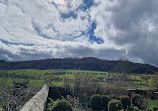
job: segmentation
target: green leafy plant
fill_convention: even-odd
[[[140,104],[143,100],[142,96],[138,94],[134,94],[132,97],[132,102],[133,106],[137,106],[138,108],[139,104],[139,102]]]
[[[121,102],[121,101],[114,99],[112,100],[110,100],[108,104],[108,111],[118,111],[122,109],[123,107],[122,103]]]
[[[126,95],[121,96],[121,99],[120,100],[123,106],[124,111],[125,110],[130,108],[131,104],[130,97]]]
[[[108,110],[108,103],[110,100],[108,96],[103,95],[102,97],[103,101],[103,110],[106,111]]]
[[[53,106],[52,111],[73,111],[73,109],[70,103],[66,100],[59,100],[55,102]]]
[[[93,94],[95,95],[92,95],[90,100],[92,108],[94,111],[101,111],[102,109],[103,101],[102,96],[98,94]]]
[[[71,103],[73,108],[73,109],[77,110],[79,107],[79,98],[76,98],[69,95],[67,95],[65,99]]]
[[[141,110],[145,110],[148,106],[148,101],[144,99],[141,95],[137,94],[136,94],[132,96],[132,103],[135,107],[136,106]]]

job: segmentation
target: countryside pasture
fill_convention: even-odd
[[[137,74],[119,73],[113,73],[98,71],[80,70],[58,70],[60,69],[54,70],[50,69],[48,70],[30,69],[19,69],[17,70],[5,70],[0,72],[6,73],[4,74],[8,76],[3,76],[5,75],[1,74],[0,79],[0,84],[1,86],[5,86],[8,89],[14,85],[12,84],[16,81],[27,81],[29,86],[30,87],[39,89],[43,87],[42,86],[46,84],[50,84],[54,86],[64,86],[64,78],[68,78],[71,85],[73,85],[73,82],[72,82],[75,77],[76,72],[77,73],[85,75],[87,75],[93,79],[99,81],[97,82],[103,86],[111,85],[112,84],[119,78],[125,78],[126,84],[128,84],[128,88],[127,86],[124,86],[128,89],[133,88],[147,90],[154,90],[154,88],[151,81],[151,76],[153,75],[145,74]],[[158,100],[150,100],[149,98],[148,103],[149,101],[149,106],[150,108],[154,108],[157,107],[158,103]],[[85,100],[81,100],[81,102],[80,102],[83,106],[87,106],[89,103],[88,101],[88,104]],[[116,86],[118,85],[119,88],[119,81]],[[119,79],[122,80],[124,79]]]
[[[111,78],[110,75],[112,74],[117,75],[121,75],[118,73],[112,73],[97,71],[78,70],[47,70],[29,69],[20,69],[16,70],[9,70],[5,71],[8,73],[8,81],[7,83],[11,84],[11,81],[19,79],[24,80],[28,79],[23,77],[28,77],[28,78],[30,81],[30,85],[33,87],[39,87],[41,88],[44,84],[48,83],[45,80],[45,79],[50,78],[56,78],[56,80],[52,80],[51,83],[55,85],[62,85],[62,78],[67,77],[72,78],[74,77],[74,73],[78,72],[81,73],[86,73],[90,74],[93,78],[103,79]],[[151,79],[151,75],[143,74],[126,74],[126,75],[130,81],[129,82],[131,83],[131,87],[152,89]],[[11,77],[11,75],[14,75],[14,77]],[[19,77],[16,77],[17,76]],[[2,80],[2,77],[1,78]],[[146,79],[147,78],[149,79]],[[105,82],[106,84],[106,81]]]

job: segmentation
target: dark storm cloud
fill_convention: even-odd
[[[116,28],[119,32],[117,35],[110,38],[111,39],[117,44],[120,46],[128,46],[127,48],[128,52],[128,56],[136,58],[139,58],[146,63],[150,63],[156,65],[158,65],[158,50],[157,52],[158,46],[158,12],[157,14],[158,8],[158,1],[156,0],[131,0],[125,1],[127,0],[123,0],[119,1],[120,4],[116,7],[113,8],[114,14],[112,17],[112,22]]]

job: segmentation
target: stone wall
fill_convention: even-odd
[[[42,89],[33,97],[19,110],[22,111],[44,111],[45,110],[45,106],[47,99],[49,90],[49,86],[48,85],[44,85]]]

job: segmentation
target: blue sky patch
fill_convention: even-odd
[[[83,10],[86,10],[92,7],[94,3],[94,0],[84,0],[84,3],[79,7]]]
[[[5,40],[0,39],[1,42],[8,45],[22,45],[29,46],[33,46],[33,44],[25,44],[19,43],[9,42]]]
[[[94,32],[96,28],[96,24],[97,25],[94,21],[91,25],[91,27],[89,31],[88,32],[90,41],[95,42],[98,44],[100,44],[104,43],[104,40],[95,36],[94,33]]]
[[[77,18],[77,14],[75,12],[71,11],[67,13],[60,13],[62,18],[66,19],[71,17],[75,19]]]

